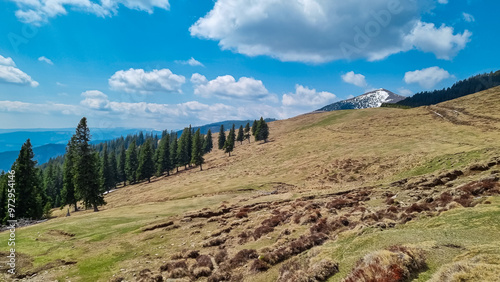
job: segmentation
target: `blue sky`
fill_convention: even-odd
[[[475,74],[497,70],[500,63],[498,51],[500,29],[496,13],[500,7],[497,1],[474,0],[462,1],[362,0],[342,1],[298,0],[228,0],[206,1],[166,0],[73,0],[7,0],[0,3],[0,128],[45,128],[74,127],[82,116],[87,116],[91,127],[132,127],[136,128],[177,129],[189,124],[198,125],[229,119],[254,119],[263,116],[283,119],[317,109],[327,104],[361,94],[368,90],[382,87],[403,95],[450,86],[456,81]]]

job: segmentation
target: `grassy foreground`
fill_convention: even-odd
[[[325,258],[338,264],[338,273],[328,277],[329,281],[339,281],[348,276],[357,261],[373,252],[395,245],[404,245],[420,249],[425,253],[426,267],[411,278],[420,281],[458,281],[462,279],[476,281],[496,281],[500,274],[500,197],[492,195],[477,195],[478,203],[473,208],[460,205],[440,206],[433,210],[411,213],[406,209],[413,203],[421,204],[427,198],[438,199],[443,192],[459,193],[461,185],[500,173],[498,164],[476,173],[468,169],[472,164],[483,164],[500,155],[500,87],[485,91],[434,106],[406,110],[385,108],[312,114],[270,123],[271,137],[269,143],[238,143],[231,158],[219,151],[207,154],[203,172],[194,168],[145,183],[124,187],[106,196],[107,205],[99,212],[79,211],[65,218],[66,209],[53,211],[55,218],[40,224],[17,229],[16,242],[18,277],[33,281],[109,281],[115,279],[152,281],[157,274],[167,279],[173,270],[159,270],[171,261],[173,256],[184,250],[199,250],[201,254],[215,258],[222,246],[227,250],[226,263],[244,249],[256,250],[259,256],[264,256],[306,234],[320,219],[308,220],[316,211],[331,224],[342,217],[349,218],[349,224],[327,232],[327,239],[280,262],[269,264],[266,271],[250,269],[253,258],[230,267],[233,273],[244,273],[243,281],[276,281],[280,275],[280,269],[292,259],[308,261],[311,266]],[[331,201],[348,198],[332,194],[352,190],[357,192],[370,191],[370,196],[349,207],[331,208]],[[398,208],[391,228],[380,228],[377,224],[390,222],[388,218],[368,220],[366,216],[392,207]],[[458,168],[465,173],[457,178],[428,187],[424,185],[438,175]],[[262,222],[277,215],[283,215],[276,224],[260,236],[255,234]],[[199,214],[206,208],[213,212],[232,207],[230,212],[208,217]],[[7,231],[0,235],[2,257],[7,254]],[[218,246],[205,245],[213,239],[226,240]],[[196,260],[184,258],[189,267],[196,267]],[[216,263],[212,272],[217,272],[225,263]],[[406,178],[408,184],[390,185]],[[396,203],[388,204],[387,199],[395,196]],[[2,274],[5,282],[16,278]],[[166,226],[144,231],[159,224]],[[414,217],[408,222],[403,218],[408,215]],[[249,233],[249,239],[239,236]],[[200,281],[208,279],[201,275]]]

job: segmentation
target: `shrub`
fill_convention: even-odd
[[[239,219],[246,217],[248,217],[248,213],[246,212],[241,211],[239,212],[234,216]]]
[[[259,226],[261,227],[256,228],[253,234],[254,239],[256,240],[260,238],[260,237],[273,231],[274,231],[274,228],[266,225]]]
[[[209,276],[212,272],[212,270],[210,268],[206,267],[196,267],[192,272],[194,277],[196,278],[205,277]]]
[[[218,237],[220,238],[215,238],[204,243],[203,246],[204,247],[218,246],[223,244],[229,238],[225,237]]]
[[[268,270],[271,267],[267,263],[259,259],[255,259],[252,264],[250,269],[254,271],[258,271],[259,272]]]
[[[219,264],[223,262],[227,257],[227,252],[224,248],[223,250],[221,250],[216,254],[214,258],[216,263]]]
[[[258,258],[258,254],[257,254],[256,250],[250,249],[244,249],[240,251],[229,261],[231,268],[235,268],[244,265],[248,260]]]

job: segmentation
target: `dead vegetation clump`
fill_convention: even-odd
[[[339,272],[338,264],[326,259],[320,261],[316,263],[306,262],[303,266],[298,259],[294,259],[282,265],[280,269],[280,273],[277,280],[279,282],[320,282],[328,280],[332,276]]]
[[[252,263],[250,269],[253,271],[260,272],[268,270],[271,266],[265,262],[259,259],[254,259]]]
[[[235,268],[242,266],[249,260],[258,258],[258,254],[257,254],[256,250],[250,249],[244,249],[240,251],[229,261],[229,263],[230,267],[234,269]]]
[[[313,247],[321,244],[328,239],[327,235],[323,233],[313,233],[309,235],[303,235],[296,239],[291,241],[283,246],[277,248],[273,251],[271,251],[261,256],[261,259],[265,262],[271,265],[274,265],[287,259],[293,256],[303,252]]]
[[[206,247],[219,246],[223,244],[227,241],[228,237],[218,237],[213,239],[212,239],[203,243],[203,247]]]
[[[402,246],[394,246],[384,250],[375,252],[367,255],[357,262],[356,266],[344,280],[344,282],[360,282],[367,281],[374,282],[397,281],[406,281],[419,272],[426,268],[424,252],[419,249]]]

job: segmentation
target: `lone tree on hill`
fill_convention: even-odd
[[[203,151],[204,153],[208,153],[212,151],[213,147],[213,143],[211,130],[209,129],[205,138],[204,137],[203,147]]]
[[[250,125],[251,124],[247,123],[244,129],[244,138],[248,140],[249,144],[250,142]]]
[[[219,150],[222,150],[224,147],[226,140],[226,138],[224,130],[224,126],[222,125],[221,125],[218,138],[218,146]]]
[[[130,184],[132,184],[136,182],[136,173],[138,166],[138,160],[136,143],[135,139],[134,139],[129,146],[126,156],[126,172],[127,180],[128,180]]]
[[[269,129],[267,124],[263,118],[261,117],[257,125],[255,136],[256,141],[258,141],[262,140],[266,143],[269,136]]]
[[[147,138],[144,144],[141,146],[139,160],[139,164],[137,172],[137,179],[140,180],[147,179],[149,184],[150,180],[151,176],[152,177],[154,173],[153,150],[151,143],[151,138]]]
[[[229,132],[228,136],[225,143],[223,147],[225,152],[229,154],[229,158],[231,156],[231,152],[234,150],[235,134],[234,129],[234,125],[233,127]]]
[[[239,141],[240,142],[240,146],[241,145],[244,139],[243,127],[244,126],[240,125],[236,139],[236,141]]]
[[[202,137],[200,133],[200,129],[198,129],[195,134],[194,137],[192,151],[192,156],[191,163],[192,163],[197,166],[198,164],[200,167],[200,171],[202,171],[202,165],[204,162],[203,154]]]
[[[91,137],[86,118],[84,116],[81,120],[76,129],[75,138],[75,149],[74,182],[77,193],[82,200],[86,208],[93,207],[94,211],[98,212],[98,206],[106,204],[102,194],[102,185],[99,180],[99,159],[97,154],[92,149],[89,143]]]

